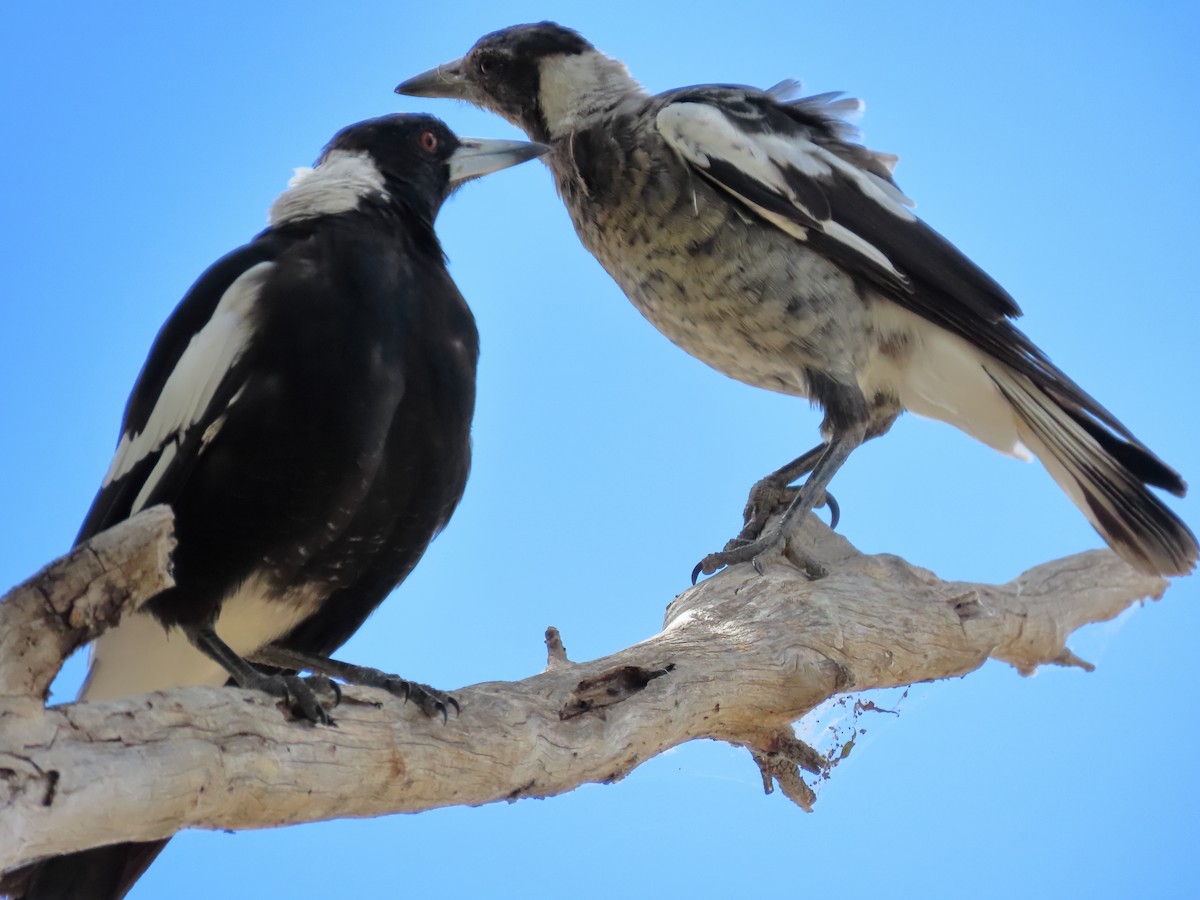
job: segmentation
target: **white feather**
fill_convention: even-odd
[[[681,102],[667,105],[657,115],[656,124],[664,140],[688,162],[702,170],[710,169],[712,159],[724,160],[782,198],[808,219],[817,222],[824,233],[850,248],[901,281],[906,280],[884,253],[868,241],[838,223],[821,218],[803,204],[786,180],[785,167],[816,181],[831,179],[835,170],[843,175],[865,195],[891,214],[908,221],[915,218],[903,203],[908,199],[886,181],[857,168],[809,141],[772,134],[750,134],[740,129],[717,107],[705,103]],[[765,209],[722,184],[724,188],[783,230],[803,241],[808,233],[803,226]]]
[[[152,492],[169,469],[177,454],[179,447],[178,440],[173,439],[168,441],[162,449],[158,459],[150,473],[143,483],[131,506],[130,515],[134,515],[142,510],[146,505]]]
[[[612,107],[619,101],[630,96],[645,95],[644,89],[629,73],[624,64],[593,49],[580,54],[548,56],[541,61],[539,72],[539,106],[551,136],[561,135],[582,123],[591,115]]]
[[[229,677],[223,668],[193,647],[181,630],[174,628],[168,631],[147,612],[126,615],[116,627],[102,634],[92,646],[90,671],[79,699],[105,700],[178,686],[224,684]],[[322,597],[312,591],[289,593],[286,598],[274,597],[260,578],[250,578],[225,600],[215,628],[218,635],[236,652],[244,657],[284,635],[316,610]]]
[[[269,225],[275,226],[302,219],[347,212],[356,208],[363,197],[370,196],[386,197],[384,177],[368,153],[335,150],[328,153],[315,168],[296,168],[287,189],[277,198],[269,210]]]
[[[219,302],[210,320],[195,334],[164,384],[143,430],[123,435],[103,482],[104,486],[128,473],[135,465],[200,421],[229,370],[238,360],[252,338],[253,326],[251,314],[262,286],[274,268],[274,263],[264,262],[251,267],[232,283]],[[162,477],[161,461],[154,471]]]
[[[1023,441],[1018,421],[1011,404],[1003,395],[989,375],[987,367],[994,360],[965,340],[891,302],[881,301],[872,306],[872,320],[880,335],[898,338],[907,343],[909,351],[900,358],[882,353],[876,355],[860,378],[860,386],[868,397],[881,390],[893,393],[910,412],[953,425],[976,439],[1005,454],[1026,461],[1033,459],[1030,451]]]

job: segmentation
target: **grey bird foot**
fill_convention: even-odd
[[[456,716],[461,712],[459,701],[452,696],[424,684],[416,682],[405,682],[407,689],[406,698],[414,703],[430,718],[440,714],[444,723],[448,721],[448,709],[453,706]]]
[[[779,528],[770,534],[751,541],[736,538],[728,542],[722,551],[708,554],[693,568],[691,584],[695,584],[700,574],[709,575],[725,567],[750,561],[758,575],[762,575],[765,567],[776,557],[784,558],[802,571],[811,581],[826,577],[828,570],[797,546],[792,536],[783,534],[783,529]]]
[[[254,660],[258,663],[284,669],[305,670],[338,678],[350,684],[381,689],[407,701],[411,700],[429,717],[442,716],[444,722],[448,721],[448,711],[452,707],[458,716],[461,704],[453,697],[422,683],[407,680],[395,675],[370,667],[356,665],[321,656],[315,656],[273,645],[269,645],[254,652]]]
[[[355,681],[361,685],[383,689],[404,700],[413,702],[429,717],[442,716],[444,724],[448,719],[448,710],[453,708],[457,717],[461,710],[459,702],[452,696],[422,683],[406,680],[394,675],[377,670],[372,670],[362,667]]]
[[[327,677],[319,675],[305,676],[260,673],[259,677],[246,684],[246,688],[258,690],[283,700],[287,709],[293,716],[313,723],[336,727],[336,723],[327,710],[337,706],[341,699],[341,691],[337,684]]]
[[[727,552],[735,542],[751,542],[760,538],[765,527],[771,518],[789,508],[795,500],[801,489],[779,481],[769,476],[755,484],[751,489],[743,513],[744,525],[737,537],[726,546]],[[840,506],[832,494],[826,492],[823,503],[830,511],[830,527],[835,530],[840,520]]]

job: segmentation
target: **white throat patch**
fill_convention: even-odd
[[[383,177],[368,153],[334,150],[329,153],[316,168],[298,167],[285,190],[275,201],[269,209],[269,225],[274,226],[301,219],[347,212],[357,207],[360,199],[372,195],[386,197]]]
[[[593,49],[580,54],[566,56],[558,55],[546,58],[540,63],[540,102],[547,127],[552,137],[556,137],[576,127],[592,115],[611,108],[627,96],[647,93],[629,73],[623,63]]]

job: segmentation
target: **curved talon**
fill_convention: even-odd
[[[448,724],[448,710],[451,705],[455,710],[456,717],[461,714],[461,709],[460,705],[456,699],[446,694],[443,700],[435,700],[433,705],[436,711],[440,712],[443,717],[443,724]]]
[[[693,585],[698,574],[711,574],[727,566],[745,562],[752,562],[757,572],[761,575],[763,571],[757,557],[772,545],[773,541],[761,539],[754,541],[748,541],[738,538],[729,542],[723,551],[712,553],[703,558],[693,570]]]
[[[263,690],[281,697],[293,715],[297,715],[313,723],[336,727],[336,723],[318,698],[313,688],[313,683],[319,683],[322,687],[335,684],[327,678],[310,683],[308,679],[292,675],[272,676],[263,686]],[[334,686],[335,694],[340,701],[340,690]]]
[[[830,521],[829,526],[831,530],[836,530],[838,524],[840,520],[840,506],[832,494],[827,491],[825,494],[825,505],[830,509]]]
[[[711,575],[728,564],[724,558],[726,554],[733,551],[727,549],[724,551],[710,554],[703,558],[694,568],[692,572],[692,583],[693,587],[697,583],[697,579],[700,574]]]
[[[409,682],[409,696],[405,699],[410,699],[428,716],[432,717],[440,713],[443,719],[443,725],[448,723],[448,712],[451,705],[455,710],[456,716],[461,713],[461,706],[455,698],[434,689],[426,685],[415,682]]]

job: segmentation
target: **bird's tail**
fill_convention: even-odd
[[[167,840],[140,843],[120,843],[47,859],[11,873],[0,882],[0,895],[19,900],[121,900],[166,845]]]
[[[1043,464],[1048,472],[1114,550],[1139,571],[1162,576],[1186,575],[1194,569],[1198,553],[1197,541],[1190,529],[1147,488],[1154,486],[1183,497],[1187,488],[1182,477],[1131,436],[1117,434],[1073,403],[1069,392],[1057,398],[1053,389],[1040,387],[1030,378],[997,361],[989,360],[983,367],[1014,412],[1019,439]]]

